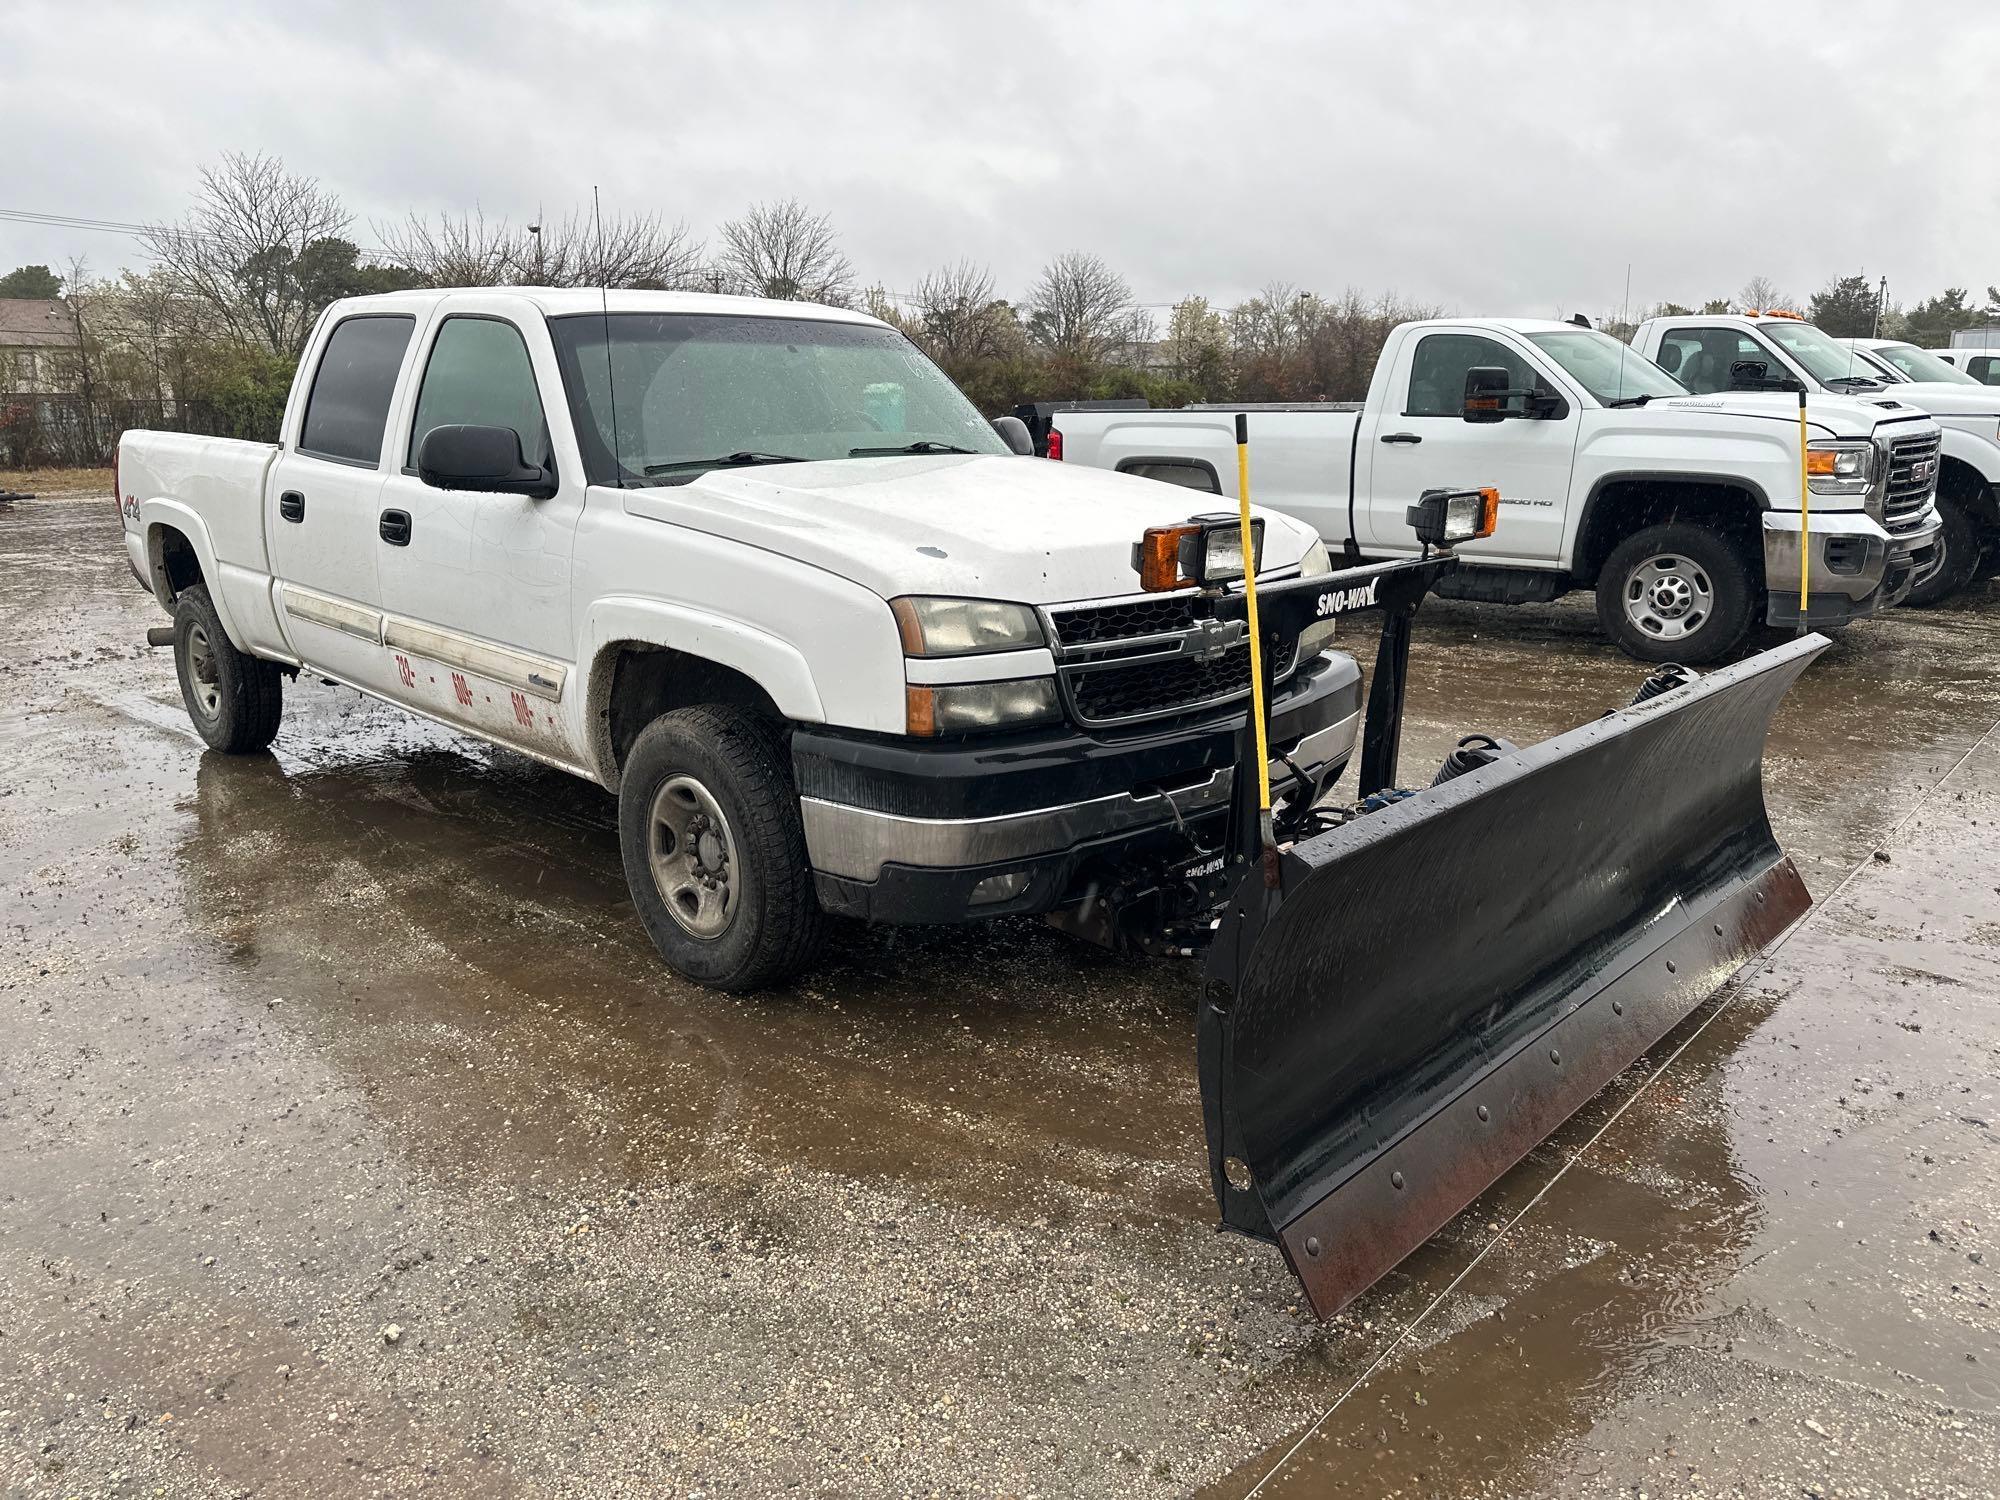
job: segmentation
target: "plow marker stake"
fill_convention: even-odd
[[[1783,692],[1827,642],[1815,634],[1536,745],[1285,850],[1282,894],[1251,873],[1228,905],[1210,953],[1198,1044],[1212,1174],[1224,1225],[1278,1242],[1320,1317],[1332,1314],[1423,1242],[1804,913],[1810,897],[1771,831],[1762,791],[1761,751]]]

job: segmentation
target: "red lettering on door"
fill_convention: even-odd
[[[528,703],[523,693],[516,691],[511,694],[512,705],[515,717],[519,726],[532,728],[534,723],[534,712]]]
[[[395,657],[400,678],[406,688],[414,687],[416,675],[410,662],[403,654],[397,653]]]
[[[451,678],[456,699],[461,706],[469,707],[472,702],[472,692],[464,676],[456,672],[452,672]]]

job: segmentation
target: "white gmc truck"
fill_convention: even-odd
[[[1495,486],[1501,494],[1499,528],[1490,539],[1457,548],[1466,563],[1437,586],[1441,595],[1505,602],[1545,602],[1576,588],[1595,588],[1601,625],[1629,654],[1650,661],[1711,662],[1731,653],[1759,618],[1777,626],[1797,623],[1801,533],[1797,397],[1766,394],[1694,395],[1678,380],[1609,335],[1567,323],[1508,319],[1454,319],[1404,323],[1390,333],[1363,403],[1058,413],[1049,456],[1234,496],[1233,413],[1249,412],[1253,494],[1260,503],[1311,523],[1321,538],[1360,559],[1415,555],[1420,548],[1405,516],[1421,492],[1437,486]],[[1806,622],[1816,628],[1837,627],[1899,603],[1935,545],[1938,426],[1919,408],[1892,398],[1816,394],[1809,399],[1812,582]]]
[[[1908,602],[1924,606],[1941,602],[2000,561],[2000,393],[1954,380],[1931,379],[1891,384],[1857,351],[1810,323],[1786,313],[1661,317],[1641,323],[1632,346],[1677,374],[1692,390],[1729,395],[1745,390],[1827,393],[1878,402],[1887,399],[1929,414],[1942,428],[1936,501],[1941,525],[1936,550],[1915,581]]]
[[[148,639],[173,646],[185,705],[205,742],[225,752],[261,751],[276,735],[286,678],[320,674],[598,783],[617,795],[624,870],[647,931],[673,968],[715,987],[750,990],[806,964],[829,912],[891,922],[951,922],[1024,911],[1061,916],[1129,871],[1222,865],[1215,831],[1229,814],[1250,677],[1247,628],[1212,608],[1242,583],[1237,517],[1190,519],[1190,497],[1145,480],[1034,461],[1015,418],[991,424],[900,333],[866,315],[794,303],[666,293],[512,290],[397,293],[336,303],[320,319],[298,370],[277,445],[133,431],[119,444],[115,487],[132,571],[174,619]],[[1361,717],[1359,673],[1322,620],[1266,639],[1273,780],[1310,797],[1350,759]],[[1262,580],[1327,572],[1326,550],[1305,523],[1262,513]],[[1148,534],[1168,538],[1164,575],[1139,571]]]

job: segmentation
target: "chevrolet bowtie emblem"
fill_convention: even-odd
[[[1202,661],[1215,660],[1247,637],[1247,624],[1242,620],[1225,621],[1205,619],[1198,621],[1183,645],[1183,653]]]

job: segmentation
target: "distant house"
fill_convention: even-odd
[[[58,299],[0,298],[0,395],[51,394],[63,389],[70,375],[68,355],[80,347],[69,309]]]

